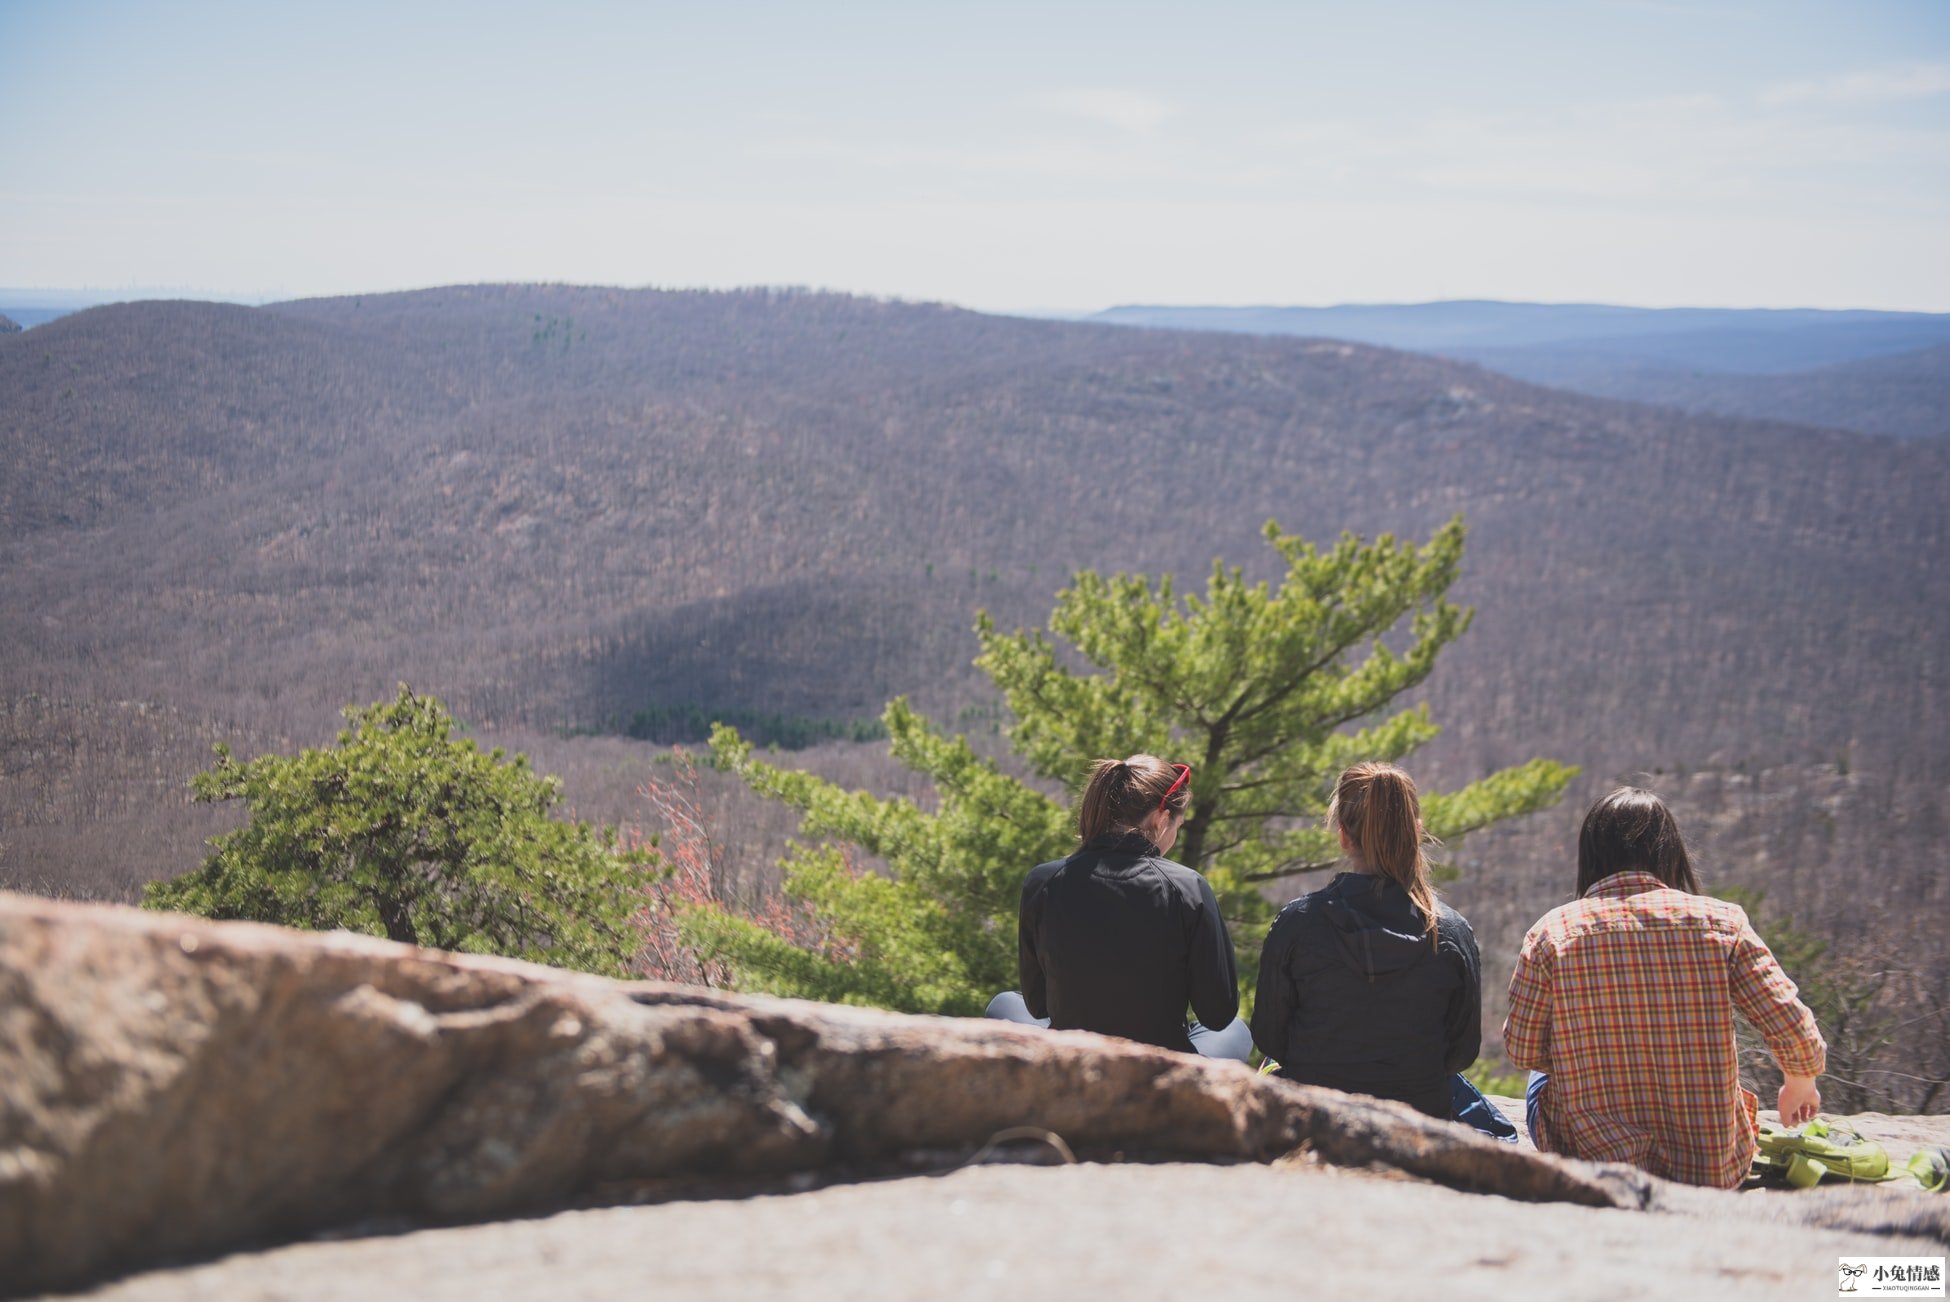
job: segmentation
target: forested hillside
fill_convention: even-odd
[[[968,629],[978,606],[1009,624],[1039,621],[1075,566],[1202,573],[1218,555],[1263,572],[1265,519],[1325,540],[1343,529],[1422,536],[1459,510],[1472,530],[1458,595],[1479,613],[1425,691],[1448,730],[1416,767],[1450,784],[1538,754],[1585,766],[1564,809],[1462,847],[1456,897],[1497,951],[1568,890],[1570,836],[1585,803],[1622,774],[1645,773],[1701,832],[1702,865],[1862,953],[1867,939],[1946,979],[1945,819],[1948,445],[1681,414],[1534,387],[1471,366],[1361,345],[996,318],[944,308],[800,293],[682,293],[490,286],[252,308],[155,302],[90,309],[0,340],[0,885],[116,898],[195,863],[216,816],[187,806],[186,781],[218,738],[247,753],[326,740],[342,704],[388,698],[398,680],[443,697],[482,737],[538,740],[583,810],[622,815],[575,774],[652,748],[587,734],[677,735],[700,712],[848,726],[903,690],[945,719],[992,716]]]

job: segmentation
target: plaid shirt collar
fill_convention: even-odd
[[[1673,889],[1651,872],[1634,870],[1613,874],[1593,884],[1583,895],[1583,899],[1608,898],[1624,898],[1656,890]]]

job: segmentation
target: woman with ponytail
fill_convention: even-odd
[[[1251,1034],[1261,1049],[1288,1079],[1405,1102],[1430,1116],[1463,1120],[1507,1139],[1515,1132],[1457,1073],[1475,1060],[1480,1044],[1480,960],[1472,930],[1460,914],[1436,899],[1423,846],[1426,840],[1414,783],[1402,769],[1372,761],[1348,768],[1338,779],[1327,816],[1351,867],[1322,888],[1286,904],[1271,928],[1261,959]]]
[[[1099,760],[1093,765],[1079,811],[1080,848],[1067,858],[1033,868],[1023,887],[1019,919],[1019,992],[1005,992],[990,1003],[989,1016],[1065,1029],[1086,1030],[1207,1056],[1245,1059],[1251,1053],[1251,1035],[1237,1016],[1237,974],[1230,936],[1212,889],[1199,873],[1166,858],[1191,807],[1191,768],[1139,753],[1123,761]],[[1187,1026],[1188,1006],[1198,1020]]]

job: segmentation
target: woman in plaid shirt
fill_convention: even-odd
[[[1539,1149],[1593,1160],[1627,1162],[1669,1179],[1719,1188],[1736,1188],[1748,1173],[1757,1145],[1756,1098],[1738,1080],[1733,1014],[1735,1009],[1762,1033],[1785,1077],[1778,1101],[1783,1125],[1813,1120],[1821,1105],[1815,1079],[1825,1067],[1825,1045],[1811,1013],[1740,907],[1702,895],[1677,825],[1665,804],[1649,791],[1621,787],[1589,811],[1579,836],[1579,899],[1550,912],[1526,934],[1511,983],[1504,1049],[1514,1065],[1533,1070],[1527,1101],[1531,1134]]]

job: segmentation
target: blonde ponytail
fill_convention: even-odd
[[[1390,763],[1366,762],[1349,767],[1339,778],[1327,814],[1328,825],[1344,834],[1359,865],[1365,870],[1397,882],[1424,916],[1426,933],[1433,944],[1437,930],[1437,902],[1424,847],[1427,840],[1419,815],[1419,801],[1414,783],[1406,772]]]

